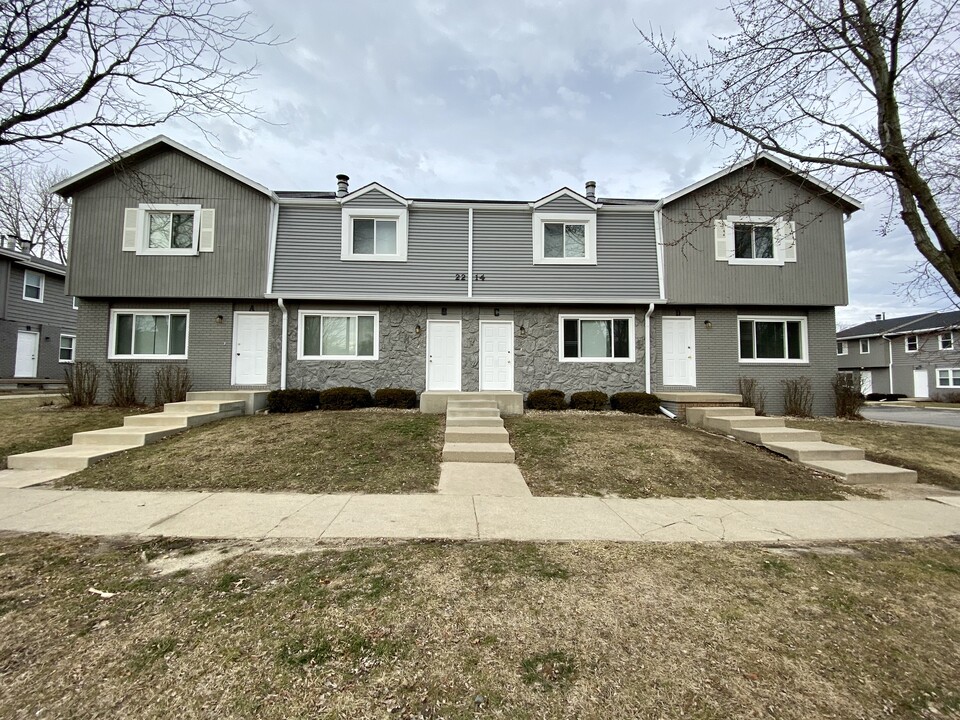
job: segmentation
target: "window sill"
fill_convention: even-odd
[[[378,262],[407,262],[406,256],[394,255],[352,255],[342,255],[340,260],[345,261]]]
[[[75,364],[75,360],[58,360],[59,365],[60,364]]]
[[[137,249],[136,256],[199,256],[199,251],[198,247],[188,249],[167,250],[153,249]]]
[[[302,355],[297,357],[297,360],[312,361],[374,361],[378,360],[378,356],[310,356]]]
[[[596,266],[597,262],[596,259],[586,258],[538,258],[533,261],[533,265],[564,265],[587,266]]]
[[[187,355],[144,355],[108,355],[108,360],[113,361],[181,361],[189,359]]]
[[[42,297],[38,299],[34,298],[30,298],[25,296],[23,296],[22,300],[29,302],[37,303],[42,305],[43,301]]]
[[[726,261],[730,265],[761,266],[784,266],[784,262],[782,260],[772,259],[752,259],[730,258]]]
[[[810,365],[809,360],[783,359],[775,359],[766,358],[762,359],[739,359],[739,364],[750,365]]]
[[[558,362],[565,363],[629,363],[636,362],[635,358],[604,358],[560,358]]]

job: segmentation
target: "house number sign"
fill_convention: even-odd
[[[455,281],[467,281],[467,273],[455,273]],[[485,281],[485,274],[473,274],[473,281]]]

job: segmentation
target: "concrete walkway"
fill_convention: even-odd
[[[682,499],[626,499],[419,495],[327,495],[248,493],[67,491],[42,488],[22,489],[0,488],[0,530],[95,535],[125,535],[247,539],[276,538],[324,539],[345,538],[432,538],[493,540],[666,542],[673,541],[732,541],[785,542],[938,537],[960,534],[960,499],[954,496],[928,500],[765,501]]]

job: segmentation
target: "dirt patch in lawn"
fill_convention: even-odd
[[[918,473],[918,482],[938,485],[960,491],[960,431],[922,426],[890,425],[865,420],[853,421],[822,418],[814,420],[789,420],[788,425],[821,432],[824,441],[864,448],[867,460],[913,469]]]
[[[865,492],[841,484],[829,476],[817,473],[752,445],[707,433],[664,418],[610,413],[539,412],[505,420],[518,463],[534,495],[612,495],[631,498],[664,496],[745,499],[837,499]]]
[[[235,418],[197,428],[146,447],[115,455],[85,470],[57,481],[57,486],[125,490],[175,490],[196,489],[219,490],[288,491],[318,493],[347,492],[393,493],[434,491],[438,482],[443,418],[408,410],[372,410],[259,415]]]
[[[6,456],[71,444],[73,433],[119,426],[123,424],[123,417],[149,411],[141,408],[120,408],[104,406],[84,407],[67,407],[58,395],[32,398],[0,399],[0,469],[6,469]]]
[[[0,536],[0,717],[246,718],[336,717],[351,718],[573,718],[648,717],[825,719],[956,717],[960,709],[960,551],[953,541],[853,544],[838,552],[774,552],[761,546],[472,543],[438,542],[321,545],[301,548],[247,545],[215,564],[159,576],[152,565],[158,557],[223,551],[222,544],[121,541],[30,536]]]

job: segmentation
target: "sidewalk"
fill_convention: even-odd
[[[560,541],[579,540],[645,542],[692,541],[801,541],[936,537],[960,534],[960,499],[952,497],[924,500],[770,501],[682,499],[625,499],[475,496],[471,495],[329,495],[249,493],[65,491],[40,488],[0,488],[0,530],[95,535],[127,535],[249,539],[274,538],[326,539],[341,538],[425,538]]]

